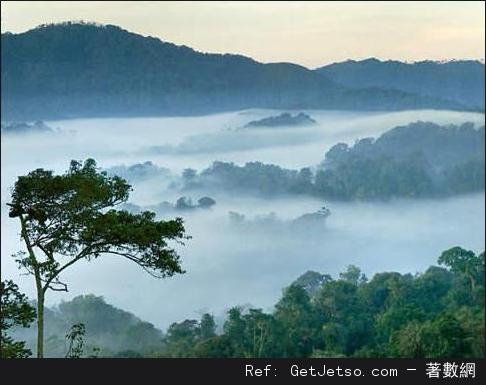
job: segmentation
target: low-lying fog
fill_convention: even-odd
[[[484,249],[484,193],[439,200],[396,201],[385,203],[336,203],[301,197],[268,199],[228,196],[222,192],[214,197],[218,203],[210,209],[180,213],[186,220],[187,233],[193,237],[180,251],[186,275],[156,281],[132,263],[110,256],[105,256],[96,261],[79,263],[63,276],[70,286],[69,293],[49,293],[46,304],[51,305],[80,294],[91,293],[104,296],[107,301],[163,328],[175,321],[198,316],[200,311],[210,311],[218,315],[230,306],[244,304],[267,308],[274,304],[284,287],[308,269],[335,275],[349,264],[356,264],[369,276],[378,271],[393,270],[403,272],[421,271],[435,262],[441,251],[456,244],[477,251]],[[51,128],[60,129],[54,134],[2,135],[1,244],[2,279],[13,278],[29,296],[34,297],[34,286],[30,277],[21,276],[10,255],[19,249],[18,223],[9,218],[5,205],[9,198],[9,191],[17,176],[39,167],[63,171],[72,159],[95,158],[101,168],[150,161],[178,175],[184,168],[205,169],[215,160],[230,161],[240,164],[250,161],[260,161],[290,168],[318,165],[328,149],[338,142],[352,143],[359,138],[378,135],[390,128],[419,120],[447,124],[458,124],[468,121],[484,125],[484,114],[443,111],[416,111],[377,113],[358,113],[319,111],[304,111],[319,123],[308,127],[256,129],[239,129],[252,120],[276,114],[281,111],[252,110],[199,117],[108,119],[92,119],[46,122]],[[248,220],[273,212],[284,223],[326,205],[332,212],[323,231],[313,232],[305,228],[294,228],[290,232],[285,226],[237,226],[229,220],[228,211],[242,213]],[[191,195],[195,201],[203,194],[185,194],[165,191],[171,177],[159,177],[141,181],[133,181],[134,189],[129,202],[143,206],[175,200],[179,195]]]

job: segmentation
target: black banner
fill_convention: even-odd
[[[484,382],[484,360],[472,359],[447,359],[443,360],[429,359],[43,359],[1,360],[1,372],[3,377],[8,373],[17,377],[20,383],[27,379],[38,380],[46,379],[55,373],[57,379],[65,383],[71,380],[82,381],[114,381],[144,383],[146,381],[163,383],[168,379],[203,381],[230,381],[235,380],[251,383],[255,382],[264,383],[299,383],[304,381],[317,383],[348,384],[402,383],[411,384],[455,383],[466,384]]]

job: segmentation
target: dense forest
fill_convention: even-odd
[[[406,126],[396,127],[376,138],[366,138],[359,140],[352,146],[342,143],[335,144],[325,155],[325,159],[315,170],[304,168],[298,171],[286,169],[276,165],[251,162],[241,166],[225,162],[214,162],[212,166],[198,173],[193,170],[187,170],[183,175],[184,190],[198,189],[204,191],[222,190],[234,193],[251,193],[267,196],[273,196],[293,194],[305,194],[333,200],[382,200],[394,198],[421,198],[446,196],[485,190],[484,157],[485,127],[475,128],[470,122],[459,126],[440,126],[434,123],[416,122]]]
[[[1,110],[3,119],[12,120],[55,119],[104,116],[134,116],[187,115],[253,108],[303,109],[388,110],[421,109],[425,108],[465,110],[478,107],[465,98],[459,101],[447,99],[447,94],[428,96],[391,88],[345,86],[334,81],[331,77],[292,63],[274,63],[264,64],[240,55],[200,53],[190,48],[131,33],[116,26],[69,22],[61,24],[44,25],[20,34],[2,33],[1,55],[2,65],[2,97]],[[441,72],[443,67],[439,65],[434,73]],[[458,77],[462,82],[463,74],[459,72]]]
[[[199,319],[188,319],[172,324],[164,333],[151,324],[143,321],[131,314],[107,304],[102,298],[91,295],[80,296],[46,311],[46,356],[66,356],[70,342],[65,338],[72,325],[82,323],[85,327],[83,351],[79,356],[118,357],[431,357],[484,357],[484,253],[476,255],[457,246],[442,253],[438,260],[440,266],[431,266],[421,274],[402,274],[395,272],[376,273],[370,280],[355,266],[350,266],[337,277],[313,271],[306,272],[287,287],[270,313],[250,306],[236,306],[229,309],[223,321],[218,325],[213,315],[206,313]],[[16,328],[11,335],[16,339],[27,340],[27,347],[33,348],[34,328]],[[2,307],[6,295],[2,289]]]

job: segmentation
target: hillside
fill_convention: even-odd
[[[478,61],[452,61],[443,63],[431,61],[425,61],[414,63],[405,63],[391,60],[383,61],[373,58],[367,60],[357,61],[351,60],[322,67],[315,71],[342,85],[359,88],[376,87],[397,90],[421,95],[446,99],[458,102],[471,108],[484,110],[485,96],[485,64]]]
[[[92,295],[79,296],[52,309],[46,309],[47,342],[46,347],[48,357],[64,357],[67,349],[66,333],[73,324],[83,322],[86,331],[82,357],[89,357],[95,352],[98,357],[138,358],[145,357],[189,358],[290,358],[380,357],[399,358],[484,357],[484,252],[476,253],[456,246],[443,252],[438,259],[439,266],[430,266],[423,273],[406,274],[390,271],[377,273],[368,279],[358,266],[350,265],[335,278],[326,272],[308,271],[301,275],[285,289],[270,313],[251,305],[229,307],[218,328],[213,314],[205,313],[198,319],[187,319],[172,323],[164,333],[149,323],[139,319],[132,314],[106,303],[103,298]],[[34,350],[35,324],[31,327],[18,330],[12,334],[17,340],[26,341],[29,348]],[[465,260],[471,270],[465,271],[455,266]]]
[[[359,110],[395,110],[419,108],[462,109],[463,104],[439,98],[424,97],[401,91],[383,90],[375,87],[356,90],[339,85],[316,72],[295,64],[285,63],[262,64],[244,56],[201,53],[187,47],[167,43],[155,38],[139,36],[112,25],[103,26],[84,23],[64,23],[41,26],[21,34],[2,33],[2,119],[7,120],[23,120],[109,116],[188,115],[251,108],[271,108],[294,109],[313,108]]]
[[[363,138],[357,141],[351,146],[345,143],[337,143],[325,154],[325,158],[314,174],[309,167],[298,170],[285,169],[277,165],[258,162],[248,162],[242,166],[232,163],[217,161],[199,173],[183,180],[185,190],[197,190],[201,193],[212,194],[216,191],[222,190],[235,194],[255,194],[267,197],[304,194],[334,201],[353,200],[381,201],[397,198],[421,198],[442,197],[484,191],[484,154],[485,132],[484,126],[476,127],[470,123],[465,123],[459,126],[452,125],[442,126],[429,122],[417,122],[393,128],[376,138]]]
[[[65,336],[72,326],[77,323],[82,323],[86,326],[85,347],[85,353],[89,355],[94,347],[99,348],[101,356],[122,354],[135,351],[140,354],[147,354],[159,349],[163,336],[162,332],[151,324],[141,320],[132,314],[106,303],[103,298],[92,295],[84,295],[76,297],[69,301],[60,303],[56,308],[46,308],[46,353],[48,357],[65,357],[67,346]],[[26,341],[29,348],[35,353],[35,338],[37,330],[34,322],[30,328],[21,328],[14,331],[13,335],[17,338]]]

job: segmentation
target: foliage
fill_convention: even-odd
[[[450,271],[434,265],[421,274],[378,273],[369,281],[356,266],[350,266],[334,280],[330,276],[314,272],[307,272],[286,289],[272,313],[265,313],[260,309],[243,309],[236,306],[229,311],[221,333],[202,342],[198,338],[199,323],[195,320],[187,320],[170,327],[168,335],[170,343],[161,354],[165,356],[208,357],[419,357],[435,358],[456,357],[484,357],[484,280],[477,277],[484,277],[484,253],[476,255],[459,247],[444,251],[440,259],[441,263],[447,261]],[[469,278],[472,273],[476,278],[474,292]]]
[[[215,330],[216,326],[214,319],[211,315],[206,313],[202,317],[200,322],[196,320],[188,320],[178,323],[174,323],[168,328],[167,333],[163,340],[165,347],[163,355],[167,355],[171,357],[196,357],[199,350],[204,348],[205,343],[216,336]]]
[[[311,125],[316,123],[316,121],[306,114],[301,112],[294,116],[289,113],[283,113],[277,116],[272,116],[260,119],[260,120],[251,121],[244,126],[246,128],[252,128],[290,126],[300,126]]]
[[[344,85],[363,88],[370,87],[382,87],[442,98],[446,94],[448,99],[455,100],[471,107],[484,108],[485,98],[485,68],[483,62],[470,60],[456,60],[444,63],[429,60],[412,63],[406,63],[392,60],[382,61],[375,58],[371,58],[361,61],[350,60],[339,63],[335,63],[316,69],[317,72]]]
[[[14,327],[28,327],[35,318],[35,309],[30,305],[26,296],[19,292],[18,286],[11,280],[1,281],[0,292],[1,301],[0,310],[0,327],[1,333],[0,358],[24,358],[31,355],[31,350],[25,347],[25,342],[21,341],[15,341],[12,337],[8,335],[8,330]]]
[[[67,358],[79,358],[82,356],[84,349],[84,336],[86,331],[84,323],[79,323],[72,325],[71,330],[66,334],[66,338],[69,342],[69,346],[67,352],[65,356]]]
[[[209,208],[216,204],[216,201],[210,197],[205,197],[207,196],[200,198],[198,201],[198,206],[202,208]]]
[[[147,211],[135,214],[113,208],[127,201],[131,187],[123,178],[116,176],[108,176],[106,172],[99,172],[93,159],[88,159],[84,163],[73,161],[66,173],[59,175],[43,169],[38,169],[18,178],[13,189],[11,198],[9,216],[20,220],[21,236],[27,251],[21,251],[15,255],[19,266],[35,277],[37,296],[38,344],[37,351],[39,358],[43,356],[44,299],[48,290],[67,291],[67,284],[60,280],[61,273],[78,261],[95,259],[104,254],[111,254],[134,262],[153,276],[161,278],[184,272],[180,264],[180,258],[174,249],[169,247],[168,241],[183,243],[186,238],[182,218],[166,221],[155,221],[155,213]]]
[[[440,126],[433,123],[417,122],[406,126],[396,127],[386,132],[376,139],[366,138],[359,140],[352,146],[339,142],[327,152],[324,160],[316,171],[306,168],[297,171],[259,162],[249,162],[242,166],[218,161],[198,174],[192,169],[189,180],[186,176],[182,179],[185,189],[212,190],[222,190],[232,193],[256,194],[267,197],[302,194],[330,200],[384,200],[396,198],[413,198],[440,197],[471,192],[484,191],[485,176],[484,171],[484,126],[476,128],[469,122],[459,126]]]
[[[104,253],[111,253],[130,259],[152,274],[163,277],[183,272],[179,264],[179,258],[173,249],[167,248],[167,240],[184,240],[184,230],[181,219],[155,222],[155,213],[146,212],[136,215],[123,211],[116,211],[111,208],[126,201],[131,187],[119,176],[108,177],[106,173],[97,171],[95,160],[89,159],[83,164],[72,160],[69,170],[64,175],[55,175],[50,171],[39,169],[18,178],[13,191],[10,205],[10,216],[20,218],[23,238],[28,244],[27,248],[37,248],[46,258],[43,262],[34,260],[30,249],[27,256],[19,259],[19,264],[32,274],[37,267],[46,289],[65,289],[57,276],[66,268],[78,260],[96,258]],[[64,265],[60,261],[61,257],[70,258]]]
[[[253,108],[366,110],[388,110],[426,108],[459,109],[464,108],[463,104],[446,99],[446,94],[436,97],[376,87],[356,89],[340,85],[315,71],[290,63],[259,63],[250,58],[239,55],[200,53],[188,47],[171,44],[152,37],[146,37],[129,32],[113,25],[99,25],[69,22],[60,24],[44,25],[20,34],[3,34],[1,47],[2,65],[1,113],[4,119],[46,119],[51,120],[74,117],[175,115],[173,114],[196,114]],[[457,78],[465,80],[467,73]]]
[[[1,134],[15,134],[40,133],[52,133],[55,131],[48,126],[42,121],[36,121],[30,124],[25,122],[11,122],[9,123],[1,121]]]
[[[283,291],[283,295],[271,312],[249,307],[231,307],[219,331],[213,315],[206,313],[199,319],[189,319],[173,323],[164,334],[152,325],[106,303],[102,298],[91,295],[75,297],[72,301],[60,303],[58,309],[48,310],[47,349],[49,356],[64,356],[65,348],[61,335],[74,323],[86,324],[86,333],[83,337],[85,351],[98,345],[100,355],[104,357],[278,357],[348,357],[475,358],[484,357],[485,350],[484,305],[484,277],[484,253],[476,254],[455,246],[441,254],[440,261],[451,261],[448,269],[432,265],[423,273],[414,275],[391,272],[376,273],[369,281],[356,266],[349,266],[335,279],[329,275],[311,271],[306,272]],[[470,279],[472,265],[476,269],[473,274],[476,278],[474,292]]]
[[[45,332],[46,340],[45,357],[64,357],[67,349],[65,335],[71,333],[73,325],[80,324],[85,326],[83,353],[83,357],[95,355],[100,357],[115,356],[124,357],[147,356],[155,353],[163,343],[163,333],[152,324],[141,320],[132,314],[106,303],[102,297],[91,295],[75,296],[71,301],[63,301],[56,307],[46,309],[45,319],[46,323]],[[24,329],[17,327],[12,329],[12,336],[26,341],[26,347],[35,347],[35,325],[29,329]]]
[[[205,196],[198,199],[196,206],[190,197],[183,196],[183,197],[178,198],[174,207],[175,210],[183,211],[188,210],[193,210],[199,208],[206,209],[210,208],[216,204],[216,202],[213,198]]]

